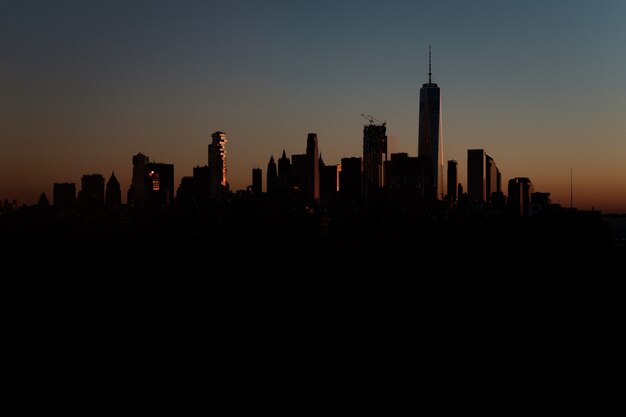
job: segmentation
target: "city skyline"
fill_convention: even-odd
[[[362,157],[362,112],[387,121],[388,153],[407,152],[414,157],[418,131],[419,89],[428,75],[428,44],[433,44],[433,73],[444,97],[445,160],[458,160],[458,183],[467,184],[466,150],[485,149],[497,162],[504,184],[512,178],[529,177],[537,189],[551,192],[552,202],[570,206],[570,167],[573,171],[574,207],[626,213],[626,120],[626,87],[621,79],[626,63],[621,47],[626,39],[626,5],[617,1],[593,5],[578,1],[518,4],[443,2],[398,3],[371,11],[362,1],[318,6],[270,2],[266,5],[186,2],[182,5],[100,4],[5,2],[0,7],[0,51],[3,61],[0,101],[0,197],[34,205],[43,191],[51,199],[53,183],[77,183],[84,174],[99,173],[107,177],[114,171],[124,193],[132,178],[131,156],[142,152],[155,162],[175,164],[175,186],[197,166],[206,165],[206,147],[214,130],[228,134],[228,180],[233,191],[250,186],[252,166],[264,166],[272,154],[277,161],[284,148],[288,155],[303,153],[302,137],[316,131],[325,164],[338,164],[343,157]],[[373,20],[382,23],[367,33],[356,30],[358,22]]]

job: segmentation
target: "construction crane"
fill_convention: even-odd
[[[384,126],[386,125],[386,119],[383,123],[379,120],[370,115],[366,115],[362,113],[360,114],[370,122],[370,124],[374,124],[374,122],[378,122],[380,124]]]

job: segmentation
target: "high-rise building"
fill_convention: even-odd
[[[99,204],[104,202],[105,187],[104,182],[104,177],[100,174],[90,174],[86,175],[83,175],[81,181],[81,190],[79,194],[79,199],[82,204]]]
[[[61,209],[69,209],[73,208],[75,203],[76,197],[76,188],[75,183],[54,183],[53,190],[53,203],[54,207]]]
[[[528,215],[529,209],[529,205],[531,201],[531,196],[534,192],[534,188],[529,178],[521,177],[517,177],[508,181],[508,197],[507,201],[510,212],[515,215],[524,216]]]
[[[339,174],[340,181],[339,182],[339,188],[342,200],[348,202],[355,202],[360,201],[362,190],[362,159],[355,157],[341,158],[341,171]]]
[[[223,191],[228,190],[227,173],[227,154],[226,150],[227,138],[225,132],[217,131],[212,134],[212,143],[208,145],[208,162],[211,174],[211,195],[215,197],[221,195]]]
[[[339,171],[337,165],[325,165],[321,155],[319,159],[320,173],[320,203],[325,206],[331,205],[336,199],[338,191],[338,185],[339,179],[338,175]]]
[[[286,194],[291,192],[293,187],[293,181],[292,168],[290,160],[286,155],[285,150],[284,149],[282,155],[278,162],[278,183],[279,189],[281,193]]]
[[[110,207],[119,207],[121,204],[121,188],[119,182],[116,178],[113,171],[106,185],[106,200],[105,198],[106,204]]]
[[[294,154],[291,158],[291,166],[292,180],[293,190],[301,195],[305,194],[307,171],[307,165],[308,159],[306,154]]]
[[[127,203],[131,206],[141,206],[145,201],[146,194],[147,174],[146,167],[149,162],[149,158],[141,153],[139,153],[132,157],[133,169],[132,181],[127,196]]]
[[[473,203],[481,203],[485,202],[486,190],[486,181],[485,177],[486,169],[486,164],[485,151],[482,149],[468,149],[467,176],[467,188],[468,200]]]
[[[502,192],[501,179],[501,173],[497,167],[496,168],[496,192],[500,193]]]
[[[492,157],[486,154],[485,167],[485,177],[486,201],[491,203],[493,193],[495,193],[499,191],[497,183],[498,181],[498,170],[495,162]]]
[[[210,178],[210,170],[208,165],[202,167],[198,166],[193,168],[194,194],[194,199],[197,204],[202,205],[206,204],[209,200],[210,196],[211,185]]]
[[[149,163],[146,165],[147,177],[147,181],[148,199],[151,205],[156,206],[164,206],[172,204],[174,200],[174,164],[156,163]]]
[[[262,169],[260,168],[253,168],[252,173],[252,193],[260,196],[262,193]]]
[[[195,186],[195,182],[193,177],[187,176],[182,177],[178,188],[176,194],[175,201],[177,205],[184,206],[190,206],[194,204]]]
[[[306,155],[307,159],[306,164],[306,171],[304,193],[305,191],[305,200],[308,205],[312,206],[319,203],[320,195],[319,161],[319,151],[317,133],[309,133],[307,137],[307,144]]]
[[[437,84],[432,82],[430,51],[429,47],[429,81],[423,85],[420,91],[419,125],[418,148],[418,156],[430,159],[432,168],[432,177],[433,187],[436,198],[442,199],[444,193],[443,146],[442,131],[441,108],[440,90]]]
[[[384,163],[387,159],[387,147],[386,122],[379,125],[371,124],[365,125],[363,131],[363,197],[367,200],[371,199],[378,189],[384,185],[384,174],[383,169]]]
[[[457,164],[457,160],[448,160],[447,185],[447,194],[449,203],[454,203],[457,199],[457,187],[458,181]]]
[[[266,179],[266,190],[268,194],[272,195],[276,193],[278,189],[278,179],[277,166],[274,159],[272,155],[268,164]]]

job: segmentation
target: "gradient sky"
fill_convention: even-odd
[[[619,1],[308,1],[58,1],[0,0],[0,197],[33,204],[44,190],[51,201],[53,182],[76,182],[79,188],[82,174],[115,172],[125,192],[132,173],[131,155],[141,152],[159,162],[175,163],[176,184],[197,165],[206,165],[210,133],[221,129],[228,134],[228,166],[231,189],[240,189],[251,183],[252,166],[261,165],[264,175],[270,155],[305,153],[307,132],[318,132],[320,150],[326,164],[336,164],[343,156],[362,156],[363,112],[387,121],[391,152],[417,153],[419,87],[427,80],[429,43],[433,49],[433,79],[442,89],[444,158],[459,161],[460,181],[465,185],[467,148],[484,148],[497,162],[505,181],[516,176],[529,176],[537,191],[551,192],[553,202],[569,205],[570,166],[574,173],[574,206],[626,212],[626,1]]]

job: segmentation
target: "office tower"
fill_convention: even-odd
[[[356,202],[360,201],[362,192],[362,159],[355,157],[341,158],[341,171],[339,175],[340,180],[339,183],[339,188],[342,200],[346,202]]]
[[[383,165],[387,158],[387,147],[386,122],[376,126],[372,121],[369,125],[365,125],[363,131],[363,197],[367,200],[371,199],[384,184],[383,181],[384,178]]]
[[[146,165],[147,175],[148,202],[153,206],[164,206],[172,204],[174,200],[174,164],[154,163],[149,163]]]
[[[53,203],[54,207],[61,209],[69,209],[73,208],[75,203],[76,197],[76,188],[74,183],[54,183],[53,190]]]
[[[415,207],[418,204],[422,204],[433,199],[434,195],[432,188],[431,166],[429,157],[409,157],[407,153],[394,153],[390,155],[390,159],[387,170],[387,174],[389,177],[388,186],[388,198],[391,203],[398,204],[407,204]]]
[[[83,175],[81,181],[81,190],[79,193],[79,201],[84,204],[99,204],[104,202],[104,193],[105,189],[104,182],[104,177],[100,174],[92,174],[88,175]]]
[[[485,155],[485,177],[486,201],[491,203],[493,193],[498,192],[497,179],[498,170],[495,161],[489,155]]]
[[[296,154],[291,156],[291,166],[292,182],[293,190],[300,195],[305,195],[308,159],[307,154]]]
[[[433,189],[436,198],[441,199],[444,193],[443,178],[443,145],[442,132],[441,109],[440,90],[437,84],[432,82],[430,51],[429,46],[429,81],[423,85],[420,91],[419,125],[418,148],[418,156],[431,159]]]
[[[485,174],[486,170],[486,164],[485,151],[482,149],[468,149],[467,182],[467,186],[468,200],[473,203],[481,203],[485,202],[485,196],[486,192],[485,188],[486,184]]]
[[[501,181],[501,173],[497,167],[496,168],[496,192],[500,193],[502,192]]]
[[[208,203],[210,196],[211,189],[210,174],[210,169],[208,165],[202,167],[198,166],[193,168],[194,198],[196,204],[203,205]]]
[[[309,207],[319,203],[320,195],[319,161],[319,152],[317,134],[313,133],[309,133],[307,137],[307,146],[306,150],[307,162],[304,192],[305,192],[305,200]]]
[[[321,204],[327,206],[335,201],[338,190],[338,175],[339,171],[337,165],[325,165],[320,155],[320,200]]]
[[[115,176],[113,171],[106,185],[106,197],[105,201],[109,207],[119,207],[121,204],[121,188],[119,183]]]
[[[190,176],[185,176],[181,178],[180,183],[176,192],[175,201],[176,205],[183,206],[192,206],[195,201],[195,182],[194,177]]]
[[[145,202],[147,178],[146,166],[149,162],[149,158],[141,153],[139,153],[132,157],[133,169],[132,181],[127,196],[127,203],[131,206],[140,206]]]
[[[227,140],[225,132],[217,131],[212,134],[212,143],[208,145],[208,164],[210,168],[211,176],[211,195],[215,197],[220,196],[223,192],[228,190],[227,173],[227,167],[226,158],[227,154],[226,149]]]
[[[272,155],[268,164],[266,179],[266,190],[268,194],[272,195],[276,193],[278,189],[278,179],[277,166],[274,159]]]
[[[457,165],[457,160],[448,160],[448,171],[447,184],[448,200],[451,204],[457,200],[457,186],[458,182]]]
[[[286,154],[284,149],[282,155],[278,162],[278,185],[281,193],[285,194],[291,192],[293,187],[292,174],[292,170],[291,163],[289,159]]]
[[[524,216],[528,215],[528,210],[530,202],[530,197],[534,192],[534,188],[529,178],[522,177],[518,177],[513,179],[509,180],[508,187],[508,207],[510,212],[515,215]]]
[[[262,172],[261,168],[253,168],[252,173],[252,190],[253,194],[257,195],[261,195],[262,193]]]

